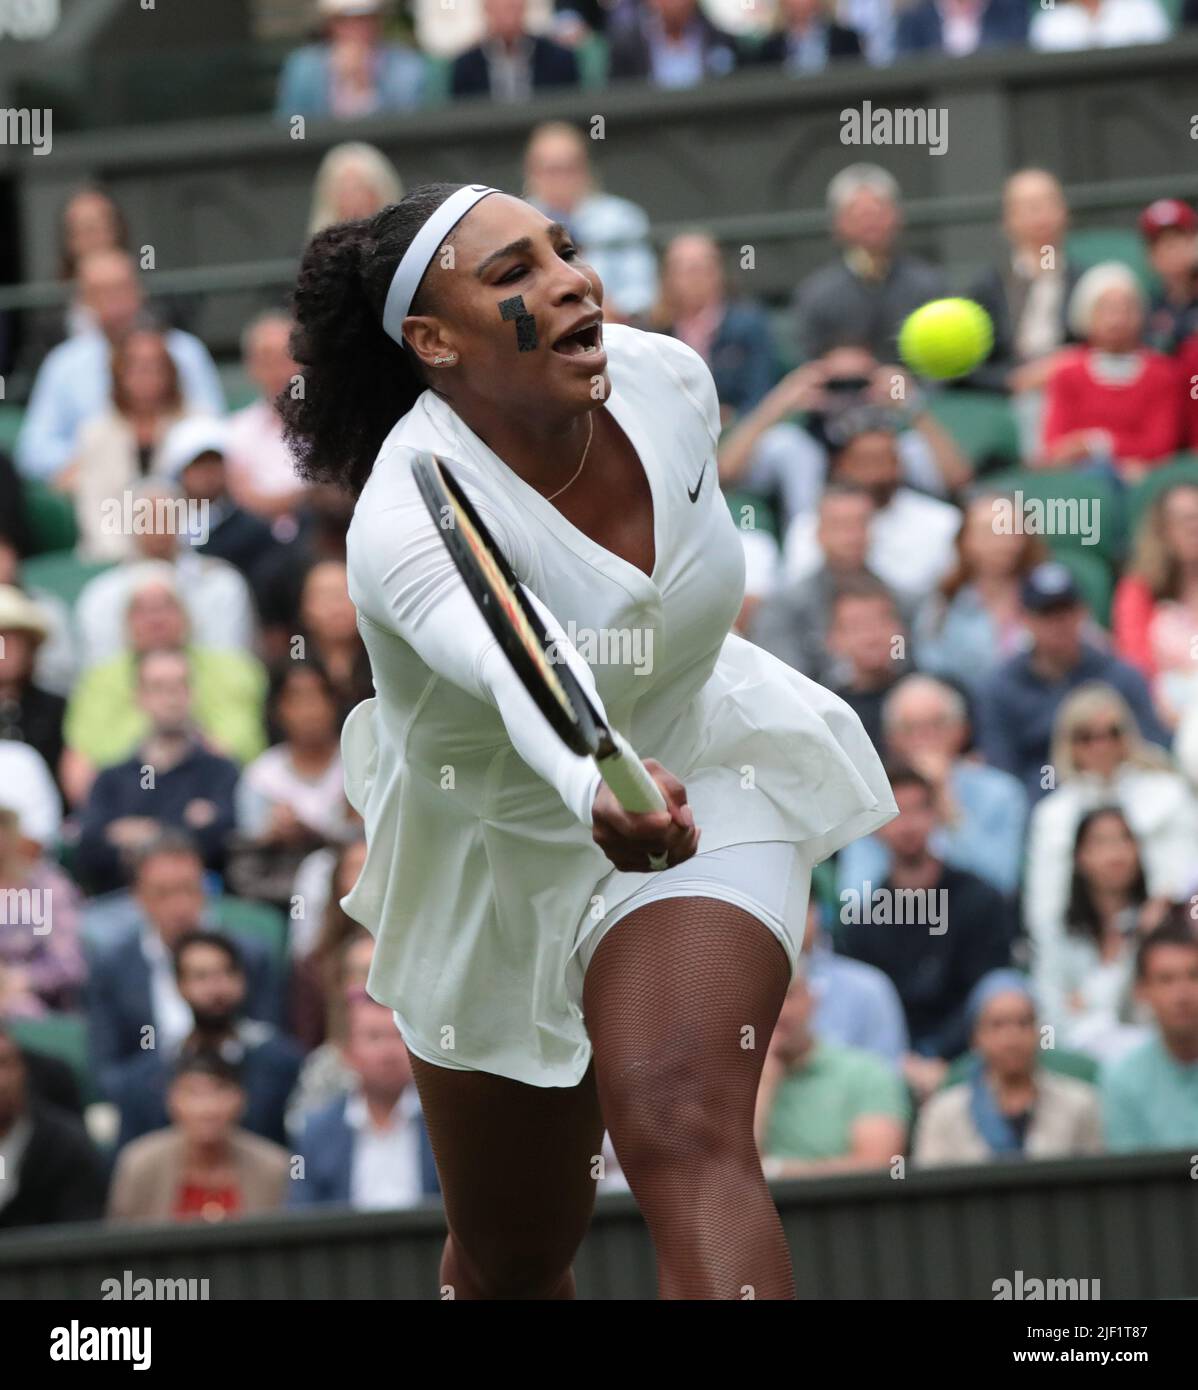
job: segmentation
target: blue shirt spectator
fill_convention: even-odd
[[[821,932],[805,959],[805,971],[814,1001],[814,1032],[823,1040],[872,1052],[900,1068],[909,1047],[909,1039],[901,1001],[894,985],[882,970],[864,962],[836,953]]]
[[[1027,43],[1029,11],[1025,0],[924,0],[900,16],[897,25],[896,44],[899,57],[932,52],[964,57],[981,49]]]
[[[635,19],[610,36],[609,75],[613,80],[633,78],[647,79],[655,86],[668,89],[692,87],[711,77],[727,75],[737,66],[736,40],[712,24],[700,10],[696,0],[646,0],[645,8]]]

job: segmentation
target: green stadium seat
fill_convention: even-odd
[[[1061,555],[1066,551],[1079,549],[1087,553],[1098,555],[1110,565],[1117,565],[1123,555],[1126,534],[1124,501],[1115,484],[1103,478],[1071,470],[1018,470],[985,479],[987,484],[1005,492],[1021,492],[1025,500],[1056,501],[1091,501],[1096,507],[1098,539],[1094,545],[1086,544],[1081,528],[1042,537],[1054,554]]]
[[[448,58],[425,54],[424,57],[425,65],[424,105],[437,105],[447,102],[450,97],[450,91],[452,60]]]
[[[1170,463],[1155,470],[1139,483],[1130,489],[1126,501],[1126,516],[1129,541],[1133,541],[1145,514],[1155,498],[1165,489],[1179,482],[1198,483],[1198,454],[1185,454],[1178,456]]]
[[[1105,628],[1109,628],[1114,584],[1112,570],[1100,555],[1093,553],[1095,548],[1084,549],[1069,547],[1054,550],[1054,556],[1069,569],[1086,604],[1097,621]]]
[[[607,79],[609,51],[607,41],[602,35],[594,34],[574,50],[579,69],[580,85],[584,88],[600,88],[606,85]]]
[[[1093,228],[1071,232],[1067,239],[1066,253],[1069,260],[1083,270],[1105,261],[1119,261],[1128,266],[1136,275],[1145,291],[1150,292],[1156,280],[1149,264],[1142,239],[1135,229],[1124,227],[1110,228]]]
[[[244,369],[239,362],[220,364],[218,371],[228,410],[231,412],[239,410],[253,403],[259,397],[258,389],[246,374]]]
[[[1100,1067],[1094,1059],[1084,1054],[1057,1048],[1045,1048],[1040,1050],[1040,1063],[1046,1070],[1062,1075],[1070,1076],[1090,1084],[1096,1084]],[[951,1064],[940,1089],[944,1089],[967,1079],[975,1059],[975,1053],[965,1053]]]
[[[23,420],[24,412],[20,406],[9,404],[0,404],[0,450],[11,456],[15,448],[16,441]]]
[[[780,541],[779,527],[775,511],[771,504],[765,499],[756,494],[742,490],[734,489],[725,493],[725,498],[738,529],[762,530]]]
[[[22,563],[21,580],[27,588],[45,590],[61,600],[69,607],[73,607],[87,582],[110,567],[110,562],[90,562],[79,559],[72,550],[60,550],[34,556]]]
[[[1017,423],[1008,399],[998,393],[961,389],[936,392],[929,400],[929,412],[951,436],[976,466],[988,461],[1001,460],[1016,466],[1020,460],[1020,445]]]
[[[285,961],[287,949],[288,925],[283,913],[269,904],[230,896],[222,896],[215,899],[212,905],[213,916],[220,928],[237,937],[258,941],[267,946],[280,964]]]
[[[41,481],[28,479],[23,484],[26,506],[36,553],[70,550],[77,543],[77,533],[74,506],[69,498],[54,491]]]
[[[70,1066],[79,1087],[83,1104],[87,1105],[99,1100],[99,1092],[90,1068],[86,1021],[82,1014],[51,1014],[42,1018],[6,1020],[6,1026],[20,1046],[58,1059]]]

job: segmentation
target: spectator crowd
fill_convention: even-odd
[[[1198,1124],[1198,465],[1198,215],[1184,202],[1162,199],[1125,230],[1152,270],[1144,280],[1131,259],[1075,260],[1065,192],[1047,171],[1022,169],[1007,180],[992,269],[966,287],[906,249],[899,186],[881,167],[852,164],[830,181],[828,255],[779,314],[735,292],[718,242],[697,227],[655,252],[645,211],[597,183],[581,133],[557,121],[536,129],[526,150],[524,195],[569,225],[606,285],[606,316],[684,340],[710,363],[724,415],[718,470],[745,546],[747,585],[740,630],[849,702],[887,763],[900,815],[817,871],[800,971],[767,1051],[756,1124],[766,1172],[786,1176],[887,1168],[899,1154],[926,1165],[1194,1147]],[[373,941],[339,906],[363,864],[362,829],[342,789],[339,728],[372,685],[346,584],[345,533],[354,500],[295,477],[274,400],[300,383],[285,306],[269,305],[244,325],[239,408],[204,344],[147,301],[117,203],[91,186],[71,195],[61,225],[69,308],[36,317],[36,375],[12,459],[0,462],[0,1228],[77,1219],[214,1221],[286,1206],[396,1207],[436,1199],[437,1179],[406,1052],[389,1011],[366,991]],[[887,6],[784,0],[758,58],[808,71],[833,58],[1027,39],[1002,0],[908,8],[887,42],[878,37]],[[287,65],[280,109],[320,102],[344,116],[418,92],[421,67],[406,49],[382,45],[376,5],[326,2],[327,39]],[[741,50],[688,0],[655,0],[617,32],[620,10],[570,10],[571,29],[608,25],[613,67],[671,85],[734,65]],[[996,328],[991,356],[965,381],[947,389],[897,366],[896,331],[911,309],[958,288],[988,307]],[[574,68],[573,49],[522,35],[519,0],[485,0],[485,37],[453,61],[455,91],[512,91]],[[403,182],[378,151],[357,142],[334,150],[316,180],[311,230],[398,198]],[[1127,29],[1151,38],[1154,0],[1067,0],[1032,22],[1045,47]],[[968,420],[996,409],[1011,423],[1007,455],[970,445]],[[73,551],[38,541],[48,510],[74,531]],[[468,8],[428,5],[425,22],[462,23]]]

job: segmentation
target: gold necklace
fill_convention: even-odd
[[[551,502],[574,483],[582,471],[587,458],[593,437],[594,416],[593,411],[588,418],[589,427],[587,440],[578,469],[568,482],[544,500]]]

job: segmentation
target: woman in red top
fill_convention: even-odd
[[[1140,669],[1150,679],[1159,716],[1169,728],[1176,727],[1182,711],[1198,697],[1198,662],[1194,655],[1193,634],[1198,633],[1198,483],[1180,483],[1163,490],[1154,501],[1140,529],[1132,562],[1116,589],[1112,615],[1117,654]]]
[[[1078,281],[1070,302],[1070,324],[1085,346],[1062,352],[1047,381],[1042,466],[1061,467],[1110,461],[1121,479],[1132,483],[1182,446],[1184,394],[1180,370],[1173,360],[1141,345],[1146,312],[1143,295],[1135,275],[1122,263],[1110,262],[1091,267]]]

